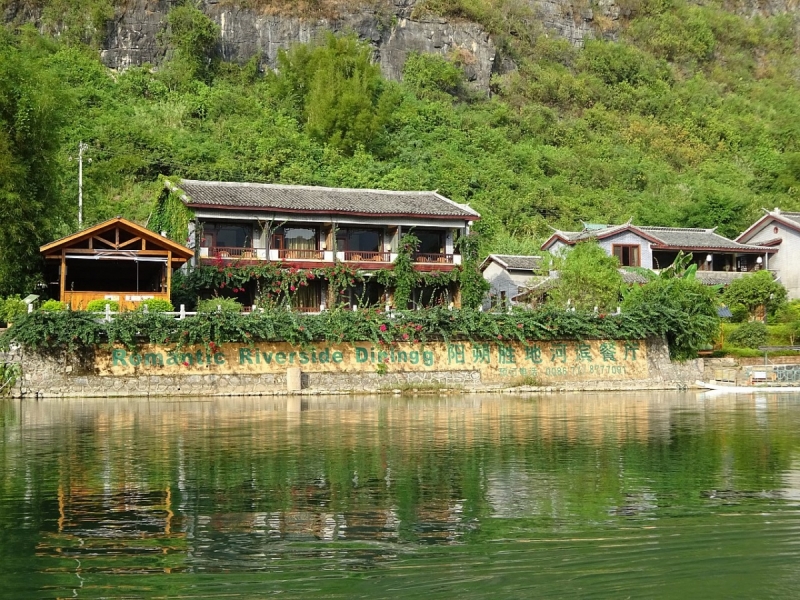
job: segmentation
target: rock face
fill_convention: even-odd
[[[415,11],[416,0],[354,0],[326,16],[299,16],[275,7],[269,12],[240,7],[236,0],[202,0],[199,7],[221,27],[221,52],[225,60],[243,62],[258,54],[265,68],[275,68],[278,50],[299,42],[309,42],[324,31],[353,32],[372,45],[376,60],[387,78],[400,79],[406,58],[410,52],[430,53],[457,59],[475,89],[488,90],[492,73],[513,68],[513,63],[499,56],[493,40],[481,25],[466,21],[419,14],[425,11]],[[166,14],[181,0],[115,0],[116,14],[106,25],[101,46],[102,61],[109,67],[119,69],[146,63],[158,64],[165,58],[165,50],[158,40],[166,22]],[[597,37],[616,39],[621,19],[630,16],[629,9],[617,4],[617,0],[525,0],[545,30],[569,40],[573,45],[582,45],[586,39]],[[728,0],[727,9],[744,16],[767,15],[796,12],[799,0]],[[41,26],[43,0],[5,0],[2,18],[7,22],[33,22]]]
[[[311,17],[262,12],[237,6],[235,1],[205,0],[198,6],[221,27],[221,53],[225,60],[243,62],[258,54],[264,67],[275,68],[279,49],[287,49],[294,43],[311,41],[325,31],[354,32],[372,45],[376,59],[385,77],[400,80],[406,58],[410,52],[430,53],[457,59],[475,88],[488,90],[497,52],[491,37],[479,24],[463,21],[451,21],[433,16],[412,16],[415,0],[374,0],[337,10],[335,16]],[[178,2],[174,0],[129,0],[118,6],[114,18],[106,24],[101,50],[101,59],[109,68],[122,69],[147,63],[158,65],[165,57],[165,50],[159,39],[165,27],[167,14]],[[5,22],[34,22],[41,26],[41,4],[28,0],[12,0],[6,5],[4,17]]]

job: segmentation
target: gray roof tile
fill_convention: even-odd
[[[741,244],[716,233],[713,229],[660,227],[645,227],[637,226],[636,228],[661,241],[661,245],[676,248],[700,248],[747,251],[758,250],[764,250],[756,246]]]
[[[509,270],[517,270],[534,271],[539,267],[541,260],[541,256],[527,255],[512,255],[490,254],[487,258],[485,262],[491,259],[497,260]]]
[[[445,217],[461,218],[473,220],[479,218],[479,214],[467,206],[456,203],[433,191],[394,191],[367,189],[356,189],[268,184],[182,180],[177,188],[185,194],[185,201],[188,205],[215,207],[317,212],[332,212],[358,214]]]

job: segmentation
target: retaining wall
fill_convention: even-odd
[[[21,363],[22,376],[15,386],[12,396],[26,398],[149,397],[287,395],[287,373],[168,374],[100,375],[94,363],[70,354],[47,356],[15,350],[0,356],[0,361]],[[677,389],[689,388],[704,375],[704,359],[676,363],[670,362],[666,343],[659,339],[646,340],[647,378],[622,380],[570,380],[568,376],[562,380],[538,386],[524,385],[532,383],[530,379],[512,378],[502,381],[487,378],[478,370],[431,370],[423,372],[391,372],[382,374],[366,366],[362,372],[303,372],[302,379],[300,394],[354,393],[373,393],[417,386],[423,389],[451,389],[463,391],[501,390],[506,392]]]

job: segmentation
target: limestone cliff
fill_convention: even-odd
[[[354,32],[373,46],[376,60],[387,78],[400,79],[406,56],[412,52],[431,53],[458,59],[475,89],[487,89],[493,72],[510,68],[514,65],[499,55],[495,42],[483,26],[462,19],[442,18],[418,9],[417,0],[351,0],[347,2],[316,0],[317,9],[310,11],[293,10],[290,4],[276,4],[268,10],[250,8],[254,3],[247,0],[202,0],[199,7],[221,27],[221,53],[226,60],[243,62],[258,54],[265,67],[275,67],[278,50],[299,42],[308,42],[323,31]],[[166,54],[159,41],[160,33],[164,30],[167,14],[177,0],[115,0],[113,17],[105,22],[105,31],[99,32],[102,61],[110,68],[120,69],[145,63],[159,64]],[[620,19],[630,15],[630,10],[616,0],[523,0],[543,29],[579,45],[593,37],[615,38],[619,30]],[[730,0],[727,5],[730,10],[746,16],[794,12],[798,0]],[[42,11],[43,2],[35,0],[0,0],[4,21],[9,22],[33,22],[43,28]]]

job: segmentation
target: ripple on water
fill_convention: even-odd
[[[589,394],[532,398],[310,399],[301,413],[288,413],[281,402],[261,399],[224,399],[202,402],[109,401],[10,403],[2,405],[0,497],[0,572],[6,597],[260,597],[265,595],[351,597],[588,598],[793,597],[799,583],[797,575],[800,487],[800,398],[698,400],[692,394]]]

